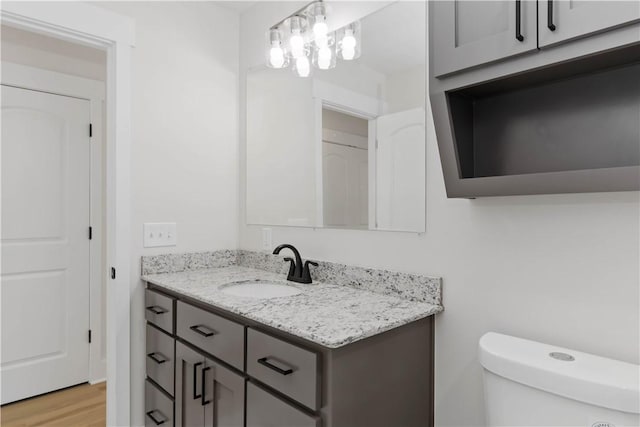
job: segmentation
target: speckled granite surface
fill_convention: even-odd
[[[352,266],[324,261],[318,261],[318,267],[312,267],[312,274],[313,280],[343,286],[347,286],[380,294],[399,297],[405,299],[437,305],[442,305],[441,292],[441,278],[384,270]],[[288,263],[283,261],[284,251],[282,256],[278,256],[267,253],[242,250],[222,250],[210,252],[177,254],[142,257],[142,275],[198,270],[205,268],[215,268],[236,265],[263,270],[285,276],[288,270]]]
[[[377,293],[353,287],[326,283],[319,281],[309,285],[287,282],[283,274],[241,266],[231,266],[198,270],[183,268],[183,271],[157,274],[145,274],[142,279],[163,288],[180,293],[200,301],[330,348],[337,348],[432,315],[442,310],[442,305],[415,301],[405,298]],[[298,287],[303,292],[293,296],[265,299],[238,297],[220,292],[224,285],[234,282],[260,279]],[[178,265],[172,260],[169,265]],[[151,270],[147,262],[147,273]]]

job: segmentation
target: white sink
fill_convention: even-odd
[[[240,297],[244,297],[260,299],[267,299],[271,298],[293,296],[302,293],[301,290],[293,286],[265,281],[244,281],[242,282],[235,282],[221,287],[221,292],[226,294]]]

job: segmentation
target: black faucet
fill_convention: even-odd
[[[278,254],[282,249],[287,248],[291,250],[294,254],[295,260],[289,257],[283,259],[290,262],[289,270],[287,280],[307,284],[312,283],[312,279],[310,273],[309,265],[317,266],[319,265],[315,262],[307,260],[303,266],[301,257],[299,251],[293,246],[289,244],[282,244],[274,249],[273,254]]]

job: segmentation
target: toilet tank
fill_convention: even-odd
[[[487,426],[568,426],[605,427],[640,426],[640,366],[559,347],[491,332],[484,335],[479,341],[479,357],[483,372]]]

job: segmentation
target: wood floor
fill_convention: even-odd
[[[0,410],[0,426],[5,427],[55,426],[64,427],[104,427],[106,423],[106,382],[93,385],[85,384],[14,403],[2,406]]]

